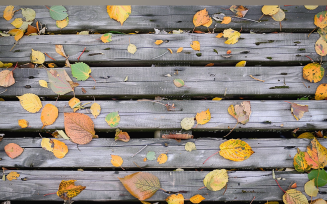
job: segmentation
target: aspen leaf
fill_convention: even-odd
[[[39,80],[39,84],[41,87],[48,88],[48,85],[46,81],[44,80]]]
[[[203,26],[207,27],[211,27],[210,26],[212,23],[213,22],[211,16],[209,20],[207,23],[203,24]]]
[[[239,123],[246,124],[249,120],[251,114],[251,110],[250,101],[244,101],[240,104],[242,105],[235,105],[235,107],[232,105],[231,104],[228,108],[228,113],[234,117],[237,121]]]
[[[92,114],[94,117],[94,118],[98,118],[96,117],[99,116],[101,111],[101,106],[97,103],[93,103],[90,108],[90,110]]]
[[[245,7],[241,5],[232,5],[230,8],[231,11],[236,14],[236,16],[243,18],[246,14],[248,11],[249,10]]]
[[[163,43],[163,40],[156,40],[155,43],[157,45],[159,45]]]
[[[32,52],[30,58],[32,63],[39,64],[43,64],[45,61],[45,56],[42,52],[38,51],[36,51],[32,49]]]
[[[78,80],[84,81],[89,78],[89,73],[90,75],[91,71],[90,67],[86,64],[82,62],[77,62],[79,63],[72,64],[71,67],[73,77],[74,77]]]
[[[16,36],[13,38],[17,41],[23,37],[24,33],[22,30],[18,29],[13,29],[9,31],[8,30],[8,34]]]
[[[324,84],[321,84],[317,87],[315,95],[315,100],[325,100],[323,99],[327,98],[327,85],[326,83],[322,83]]]
[[[110,18],[115,20],[121,23],[122,26],[124,22],[127,18],[128,18],[131,13],[131,6],[129,5],[108,5],[107,8],[107,12]]]
[[[316,41],[315,46],[315,50],[318,55],[322,56],[326,56],[327,54],[327,42],[322,38],[324,37],[321,37]]]
[[[75,186],[75,181],[77,180],[67,180],[69,181],[62,180],[60,184],[59,183],[59,188],[57,192],[57,195],[61,198],[65,200],[70,200],[82,192],[86,187],[81,185]]]
[[[307,152],[305,152],[305,159],[309,166],[310,164],[313,169],[323,168],[326,166],[327,162],[327,149],[319,143],[319,142],[315,137],[311,142],[311,149],[309,145],[307,148]]]
[[[5,70],[4,70],[0,72],[0,86],[4,87],[8,87],[14,84],[15,82],[15,80],[13,76],[13,71]]]
[[[25,128],[28,127],[29,123],[28,121],[24,119],[20,119],[19,121],[18,119],[18,124],[21,128]]]
[[[296,138],[302,139],[300,138],[313,139],[316,137],[310,132],[306,132],[301,134]]]
[[[166,163],[167,159],[168,160],[167,154],[163,154],[165,153],[161,154],[160,154],[157,159],[157,161],[159,164],[163,164]]]
[[[314,181],[314,179],[313,179],[309,181],[304,185],[304,188],[307,195],[314,197],[316,197],[318,194],[319,189],[315,186]]]
[[[153,151],[149,151],[146,156],[147,160],[150,160],[151,161],[156,159],[155,152]]]
[[[191,45],[189,46],[191,46],[193,50],[200,51],[200,43],[197,41],[193,41]]]
[[[73,112],[76,112],[79,108],[74,107],[77,105],[75,104],[80,104],[81,102],[78,98],[74,97],[70,99],[68,103],[71,108],[73,109]]]
[[[181,127],[186,130],[190,130],[194,125],[194,117],[189,117],[191,118],[184,118],[181,122]]]
[[[285,204],[309,204],[307,199],[305,195],[302,194],[302,192],[295,189],[289,189],[291,190],[287,190],[286,192],[283,196],[283,200]]]
[[[317,5],[304,5],[305,8],[309,10],[314,10],[319,6]]]
[[[42,104],[40,99],[37,95],[30,93],[28,93],[21,96],[17,96],[17,97],[20,101],[20,103],[24,109],[28,111],[28,112],[35,113],[39,111],[42,107]]]
[[[196,148],[195,143],[191,142],[187,142],[185,145],[185,150],[189,152],[190,152],[194,150],[196,150]]]
[[[66,27],[68,25],[69,21],[69,17],[64,18],[66,19],[61,20],[57,20],[56,22],[56,26],[61,29]]]
[[[215,101],[219,101],[223,99],[223,98],[216,97],[211,100]]]
[[[174,194],[170,195],[170,196],[166,198],[166,202],[169,204],[184,204],[184,198],[182,194]]]
[[[65,143],[55,139],[51,139],[51,141],[52,141],[54,145],[53,147],[53,151],[52,151],[55,157],[59,158],[60,159],[64,157],[65,157],[65,156],[68,152],[68,148],[66,144]]]
[[[204,200],[205,199],[202,195],[198,194],[193,196],[190,198],[190,200],[193,204],[197,204]]]
[[[120,156],[116,155],[111,155],[112,159],[111,160],[112,165],[116,167],[120,167],[123,163],[123,160]]]
[[[110,33],[106,33],[102,35],[101,38],[102,42],[107,43],[107,42],[111,42],[112,41],[111,37],[112,39],[112,34]]]
[[[57,21],[59,20],[63,20],[68,16],[66,8],[60,5],[54,5],[56,6],[51,6],[49,10],[51,18],[52,18]]]
[[[321,12],[320,12],[314,16],[314,23],[317,27],[322,28],[326,27],[327,25],[327,11],[323,11]]]
[[[205,177],[203,181],[204,185],[210,190],[213,191],[217,191],[222,189],[227,184],[228,180],[228,175],[226,170],[224,169],[220,169],[222,170],[214,170],[208,173]]]
[[[237,63],[235,67],[245,67],[246,63],[246,61],[241,61]]]
[[[51,69],[49,72],[47,69],[47,72],[49,80],[50,88],[57,94],[62,95],[67,93],[73,91],[73,90],[69,82],[67,81],[66,76],[66,75],[68,76],[65,70],[63,69],[59,69],[55,70]]]
[[[273,20],[278,21],[279,22],[284,20],[285,18],[285,12],[281,9],[279,8],[278,12],[276,14],[272,15]]]
[[[277,5],[264,5],[262,8],[262,10],[263,14],[268,15],[272,15],[276,14],[279,10],[279,6]]]
[[[327,172],[323,169],[317,169],[310,171],[310,173],[308,175],[308,179],[310,180],[314,180],[314,185],[318,187],[321,187],[326,185],[327,183]]]
[[[207,111],[203,111],[201,112],[196,114],[196,119],[198,124],[203,125],[209,122],[211,118],[211,115],[209,109],[205,110]]]
[[[224,20],[220,23],[223,24],[229,24],[231,21],[232,20],[231,17],[226,16],[222,19]]]
[[[174,79],[173,83],[174,83],[175,86],[179,88],[179,87],[183,87],[185,84],[183,80],[181,79]]]
[[[33,21],[35,19],[36,15],[36,13],[33,9],[29,8],[21,8],[22,14],[26,21]]]
[[[295,170],[302,173],[303,172],[308,172],[311,168],[310,164],[309,166],[306,160],[305,159],[305,152],[303,152],[298,148],[297,147],[297,152],[293,159],[295,160],[293,162]]]
[[[94,124],[91,118],[88,116],[84,114],[80,113],[64,113],[64,122],[65,130],[66,134],[70,137],[73,142],[79,144],[85,144],[89,143],[92,139],[94,136],[95,138]]]
[[[20,28],[22,26],[23,22],[22,18],[16,18],[11,24],[16,28]]]
[[[223,37],[228,38],[225,42],[225,44],[236,44],[234,43],[238,42],[238,40],[241,34],[239,32],[232,29],[227,29],[223,31]]]
[[[55,45],[55,49],[57,53],[64,57],[67,57],[64,51],[63,46],[64,45]]]
[[[313,200],[311,204],[327,204],[327,202],[323,199],[320,198],[320,199]]]
[[[7,21],[11,20],[14,14],[14,6],[10,5],[6,7],[3,13],[3,18],[7,20]]]
[[[128,48],[127,49],[129,53],[134,54],[137,50],[136,46],[133,44],[129,44]]]
[[[122,183],[128,192],[141,201],[142,201],[153,196],[160,187],[160,182],[158,178],[154,175],[150,173],[144,172],[137,172],[130,175],[128,175],[123,178],[119,178],[119,179]]]
[[[241,140],[237,139],[231,139],[225,142],[220,145],[220,149],[219,154],[226,159],[227,159],[234,161],[243,161],[249,158],[254,152],[250,146],[245,142]]]
[[[291,112],[295,118],[296,120],[300,120],[303,116],[305,112],[309,112],[308,105],[302,105],[294,103],[292,103],[288,102],[291,104]]]
[[[16,179],[21,175],[16,172],[10,172],[7,176],[6,178],[10,181],[14,180],[18,180]]]
[[[177,53],[179,53],[183,51],[183,47],[179,47],[181,48],[178,48]]]
[[[324,75],[324,68],[318,63],[310,63],[303,67],[303,78],[309,81],[310,82],[316,83],[322,80],[322,79]]]
[[[108,114],[107,115],[105,119],[105,120],[108,124],[111,127],[115,127],[119,124],[120,120],[120,116],[119,116],[118,112],[112,112]]]
[[[53,142],[50,142],[52,141],[48,138],[42,138],[41,143],[41,147],[46,150],[52,152],[53,152]]]
[[[11,143],[7,144],[4,148],[5,151],[8,156],[13,159],[17,157],[23,153],[24,149],[20,147],[20,146],[14,143]]]
[[[194,15],[193,19],[193,23],[195,27],[197,27],[205,24],[209,22],[210,20],[210,18],[206,9],[206,8],[204,9],[199,11]]]
[[[57,107],[51,104],[46,104],[43,109],[41,113],[41,120],[43,124],[42,130],[45,126],[47,126],[53,124],[56,120],[58,116],[59,112]]]
[[[115,141],[119,140],[124,142],[128,142],[130,139],[130,137],[128,133],[126,132],[121,131],[123,130],[117,129],[116,128]]]

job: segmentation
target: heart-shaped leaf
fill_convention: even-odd
[[[24,149],[22,148],[17,144],[13,143],[8,143],[10,144],[7,144],[4,148],[5,151],[8,156],[13,159],[17,157],[23,153]]]
[[[222,170],[214,170],[208,173],[205,177],[203,181],[204,185],[210,190],[212,191],[216,191],[220,190],[227,184],[228,180],[228,175],[226,170],[224,169],[220,169]]]
[[[62,20],[66,18],[68,16],[66,8],[60,5],[55,5],[57,6],[51,6],[49,10],[50,14],[51,17],[55,20]]]
[[[309,180],[313,180],[314,179],[315,186],[320,187],[325,186],[327,183],[327,172],[323,169],[316,169],[318,170],[313,170],[308,174],[308,178]]]
[[[115,20],[121,23],[122,26],[124,22],[127,18],[128,18],[131,13],[131,6],[129,5],[108,5],[107,8],[107,12],[110,18]]]
[[[89,78],[89,73],[90,75],[91,71],[90,67],[86,64],[82,62],[77,62],[79,63],[72,64],[71,67],[73,78],[74,76],[77,80],[81,80],[84,81]]]

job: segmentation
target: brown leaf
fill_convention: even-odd
[[[246,124],[249,120],[251,114],[251,110],[250,101],[244,101],[240,104],[242,105],[235,105],[235,107],[232,105],[230,105],[228,109],[228,113],[234,117],[237,121],[239,123]]]
[[[298,120],[302,118],[304,113],[307,112],[309,112],[308,107],[308,105],[302,105],[294,103],[289,102],[287,102],[291,104],[291,111],[296,120]]]
[[[167,135],[162,135],[162,138],[165,139],[192,139],[193,137],[193,135],[187,134],[171,134]]]
[[[27,32],[24,34],[27,35],[34,33],[38,33],[38,31],[36,27],[29,25],[28,24]]]
[[[8,87],[14,84],[15,82],[15,80],[13,76],[13,72],[8,70],[4,70],[0,72],[0,86],[7,87]]]
[[[130,138],[129,134],[126,132],[121,131],[123,130],[117,129],[116,128],[115,141],[118,140],[125,142],[127,142],[131,139]]]
[[[63,46],[64,45],[55,45],[55,49],[57,53],[66,58],[67,58],[67,57],[64,51]]]
[[[231,11],[236,14],[236,16],[243,18],[246,14],[248,11],[249,10],[245,7],[241,5],[232,5],[230,8]]]

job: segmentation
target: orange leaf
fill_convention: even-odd
[[[130,175],[128,175],[123,178],[119,178],[119,179],[122,183],[128,192],[141,201],[142,201],[153,196],[160,187],[160,182],[158,178],[154,175],[150,173],[144,172],[137,172]]]
[[[183,48],[184,47],[180,47],[179,49],[178,47],[177,53],[178,53],[182,52]]]
[[[309,145],[307,148],[307,152],[305,152],[305,160],[307,161],[308,165],[312,165],[312,168],[315,169],[323,168],[326,166],[327,162],[327,149],[319,143],[319,142],[315,137],[311,142],[312,147],[311,149]]]
[[[70,137],[73,142],[79,144],[85,144],[89,143],[92,139],[94,136],[95,138],[94,124],[91,118],[88,116],[84,114],[80,113],[64,113],[64,118],[65,116],[64,122],[65,130],[66,134]]]
[[[7,33],[16,36],[13,38],[17,41],[23,37],[24,33],[22,30],[18,29],[13,29],[11,30]]]
[[[243,141],[238,139],[231,139],[225,142],[224,142],[220,145],[220,149],[219,154],[226,159],[227,159],[234,161],[243,161],[249,158],[254,152],[251,147],[250,145]]]
[[[159,45],[163,43],[163,40],[156,40],[155,43],[157,45]]]
[[[163,164],[166,163],[167,159],[168,160],[167,154],[163,154],[165,153],[161,154],[160,154],[157,159],[157,161],[159,164]]]
[[[171,52],[169,53],[173,54],[173,52],[170,48],[166,48]]]
[[[11,181],[12,180],[17,180],[17,178],[21,175],[16,172],[10,172],[7,176],[6,178]]]
[[[192,196],[190,199],[191,202],[195,204],[197,204],[201,202],[201,201],[205,199],[202,195],[197,194],[197,195]]]
[[[305,152],[303,152],[298,148],[297,147],[297,152],[294,157],[293,160],[293,164],[296,171],[301,172],[308,172],[311,168],[310,164],[309,166],[305,158]]]
[[[224,20],[220,23],[223,24],[229,24],[231,21],[231,17],[226,16],[222,19]]]
[[[5,70],[4,70],[0,72],[0,86],[7,87],[8,87],[14,84],[15,82],[15,80],[13,76],[13,71]]]
[[[190,45],[194,51],[195,50],[200,51],[200,43],[197,41],[193,41],[191,45]]]
[[[184,204],[184,198],[182,194],[174,194],[170,195],[170,196],[166,198],[166,202],[169,204]]]
[[[225,53],[227,54],[231,54],[232,53],[231,50],[229,50]]]
[[[207,23],[203,24],[203,26],[207,27],[211,27],[210,26],[212,23],[213,22],[211,16],[210,19]]]
[[[79,99],[75,97],[74,97],[70,99],[68,103],[71,108],[72,108],[75,113],[79,108],[75,107],[74,109],[74,107],[76,104],[81,103]]]
[[[13,159],[17,157],[23,153],[24,149],[20,147],[20,146],[14,143],[11,143],[7,144],[4,148],[5,151],[8,156]]]
[[[4,17],[7,21],[11,20],[14,14],[14,9],[13,11],[14,7],[15,6],[10,5],[6,7],[3,13],[3,19]]]
[[[28,24],[27,32],[24,34],[27,35],[34,33],[38,33],[38,31],[36,27],[29,25]]]
[[[219,33],[216,37],[219,38],[223,37],[223,33]]]
[[[68,152],[68,148],[66,144],[65,143],[55,139],[51,139],[51,142],[55,143],[54,144],[53,151],[52,151],[55,157],[59,158],[60,159],[64,157],[65,157],[65,156]]]
[[[53,124],[56,120],[59,112],[57,107],[51,104],[46,104],[43,109],[41,113],[41,120],[43,124],[42,130],[45,126]]]
[[[196,117],[197,123],[201,125],[205,124],[209,122],[211,118],[211,115],[209,109],[205,110],[207,111],[202,111],[201,113],[197,113]]]
[[[320,12],[314,16],[314,23],[317,27],[322,28],[326,27],[327,25],[327,11],[323,11],[321,12]]]
[[[205,66],[205,67],[214,66],[214,63],[210,63],[206,65]]]
[[[199,11],[194,15],[193,19],[193,23],[195,27],[197,27],[205,24],[209,22],[210,20],[210,18],[206,9],[206,8],[204,9]]]
[[[324,84],[321,84],[317,87],[315,95],[315,100],[325,100],[323,99],[327,98],[327,85],[326,83],[322,83]]]
[[[116,155],[111,155],[112,159],[111,160],[112,165],[116,167],[120,167],[123,163],[123,160],[120,156]]]
[[[62,180],[59,186],[59,188],[57,192],[57,195],[61,198],[65,200],[72,200],[70,199],[76,196],[87,187],[83,186],[79,185],[80,186],[75,186],[74,182],[77,180],[70,180],[66,181]]]
[[[126,132],[121,131],[123,130],[116,129],[115,140],[115,141],[118,140],[125,142],[128,142],[130,139],[130,137],[128,133]]]
[[[118,6],[112,5],[108,5],[107,8],[107,12],[109,15],[109,17],[121,23],[122,26],[124,22],[127,18],[128,18],[131,12],[131,6],[129,5],[116,5]]]
[[[28,127],[29,123],[29,122],[24,119],[20,119],[19,121],[18,119],[18,123],[21,128],[25,128]]]

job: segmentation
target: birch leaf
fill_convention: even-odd
[[[71,67],[73,77],[74,77],[78,80],[84,81],[89,78],[89,73],[90,75],[91,71],[90,67],[86,64],[82,62],[77,62],[79,63],[72,64]]]
[[[122,163],[123,165],[123,160],[120,156],[116,155],[111,155],[112,159],[111,160],[112,165],[116,167],[121,167]]]
[[[28,93],[21,96],[17,96],[17,97],[20,101],[20,103],[24,109],[28,111],[28,112],[35,113],[39,111],[42,107],[42,104],[40,99],[37,95],[30,93]]]
[[[198,124],[203,125],[209,122],[211,118],[211,114],[208,108],[206,111],[202,111],[202,112],[196,114],[196,119]]]
[[[219,154],[226,159],[227,159],[234,161],[243,161],[249,158],[254,152],[251,147],[250,145],[243,141],[238,139],[231,139],[225,142],[224,142],[220,145],[220,149]]]
[[[131,6],[129,5],[108,5],[107,8],[107,12],[110,18],[115,20],[121,23],[122,26],[131,13]]]
[[[51,18],[52,18],[57,21],[59,20],[63,20],[64,19],[68,16],[66,8],[60,5],[55,5],[57,6],[51,6],[49,10]]]
[[[198,204],[205,199],[202,195],[197,194],[197,195],[192,196],[190,199],[190,201],[194,204]]]
[[[92,114],[94,117],[95,118],[97,118],[97,115],[98,117],[101,111],[101,106],[97,103],[93,103],[91,106],[90,110]]]
[[[28,121],[24,119],[20,119],[19,121],[18,119],[18,124],[21,128],[25,128],[28,127],[29,123]]]
[[[313,169],[315,169],[324,168],[327,164],[327,149],[319,143],[319,142],[315,137],[311,142],[311,149],[309,145],[307,148],[307,152],[305,152],[305,160],[307,161],[308,165],[311,165]]]
[[[285,204],[309,204],[307,199],[306,197],[302,192],[295,189],[289,189],[291,190],[287,190],[286,192],[283,196],[283,200]]]
[[[58,116],[59,112],[57,107],[51,104],[46,104],[43,109],[41,113],[41,120],[43,124],[42,130],[45,126],[51,125],[55,122]]]
[[[210,20],[210,16],[209,18],[208,12],[205,7],[205,9],[199,11],[194,15],[193,19],[193,23],[195,27],[197,27],[205,24],[209,22]]]
[[[224,188],[228,181],[228,175],[226,170],[224,169],[220,169],[222,170],[214,170],[208,173],[205,177],[203,181],[204,185],[210,190],[213,191],[217,191],[222,189],[223,188]]]
[[[24,17],[26,21],[33,21],[35,19],[36,15],[35,11],[33,9],[29,8],[21,8],[23,17]]]
[[[309,81],[310,82],[316,83],[322,80],[322,79],[324,75],[324,68],[318,63],[310,63],[303,67],[303,78]]]
[[[313,178],[312,180],[308,181],[304,186],[305,191],[307,195],[314,197],[316,197],[318,194],[319,189],[315,186],[315,183]]]
[[[66,79],[66,75],[67,75],[66,71],[62,69],[56,69],[58,70],[51,69],[49,72],[47,69],[47,72],[49,80],[50,88],[57,94],[62,95],[67,93],[73,91],[73,90],[70,84]]]
[[[169,204],[184,204],[184,197],[183,195],[178,193],[179,194],[173,194],[166,198],[166,202]]]
[[[3,18],[7,20],[7,21],[11,20],[14,14],[14,6],[10,5],[6,7],[3,13]]]
[[[133,44],[129,44],[128,48],[127,49],[129,53],[134,54],[137,50],[136,46]]]
[[[22,26],[23,22],[22,18],[16,18],[11,24],[16,28],[20,28]]]
[[[59,20],[56,21],[56,26],[61,29],[67,27],[67,26],[69,22],[69,17],[66,18],[62,20],[57,21]]]
[[[38,51],[36,51],[32,49],[32,52],[30,58],[31,58],[31,62],[37,64],[43,64],[45,61],[45,56],[42,52]]]
[[[13,159],[19,156],[23,153],[24,149],[22,148],[17,144],[13,143],[11,143],[7,144],[4,148],[4,150],[8,156],[12,159]]]
[[[120,118],[119,114],[117,113],[119,112],[111,112],[113,113],[109,113],[106,117],[105,120],[108,124],[111,127],[115,127],[119,124]]]
[[[18,29],[13,29],[9,31],[8,30],[8,34],[16,36],[13,38],[17,41],[21,39],[23,37],[24,33],[22,30]]]
[[[13,71],[5,70],[4,70],[0,72],[0,86],[4,87],[8,87],[14,84],[15,82],[15,80],[13,76]]]

